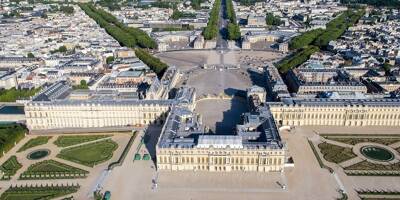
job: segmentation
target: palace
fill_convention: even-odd
[[[275,119],[279,125],[290,126],[303,126],[307,125],[330,126],[400,126],[400,99],[308,99],[298,100],[286,99],[281,102],[275,102],[267,103]]]
[[[45,130],[54,129],[77,128],[94,128],[111,127],[132,126],[145,125],[153,123],[162,124],[164,119],[168,112],[171,105],[175,103],[173,100],[110,100],[104,100],[100,101],[96,100],[63,100],[61,101],[51,101],[31,102],[25,105],[25,114],[29,130]]]
[[[194,111],[196,103],[196,96],[194,88],[180,88],[174,99],[148,100],[108,100],[100,99],[78,100],[34,101],[26,104],[25,113],[29,130],[43,130],[79,128],[126,127],[151,124],[164,124],[156,148],[157,170],[175,171],[179,170],[202,171],[253,171],[262,172],[283,171],[288,160],[286,144],[282,142],[277,127],[286,126],[321,125],[326,126],[400,126],[400,99],[306,99],[298,100],[290,98],[282,98],[280,102],[265,102],[265,89],[255,86],[247,91],[247,95],[250,111],[242,116],[243,122],[236,126],[236,130],[219,135],[208,133],[202,124],[202,119]]]
[[[185,108],[180,107],[176,107],[171,110],[163,129],[160,138],[156,147],[157,163],[158,170],[176,171],[181,170],[204,171],[255,171],[260,172],[283,171],[286,157],[286,147],[281,141],[278,130],[268,107],[261,107],[255,112],[244,114],[244,125],[237,125],[237,129],[235,133],[220,135],[205,133],[198,115]]]
[[[178,104],[187,106],[194,109],[195,97],[196,99],[194,88],[181,88],[177,93],[175,99],[147,100],[139,100],[129,99],[125,100],[117,99],[100,99],[78,100],[37,101],[28,102],[25,106],[25,114],[29,130],[40,130],[67,129],[71,128],[75,129],[123,127],[141,126],[151,124],[163,124],[168,113],[173,106]]]

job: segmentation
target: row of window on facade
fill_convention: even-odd
[[[179,157],[163,156],[159,156],[158,162],[161,164],[165,163],[176,164],[215,164],[219,165],[232,164],[251,164],[272,165],[278,165],[283,164],[283,158],[281,157],[268,158],[248,157],[247,158],[243,157],[234,157],[230,158],[226,157],[196,157],[198,158],[192,157]]]

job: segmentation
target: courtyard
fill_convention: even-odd
[[[202,119],[204,125],[209,128],[210,132],[224,135],[229,134],[233,134],[235,128],[237,124],[241,123],[241,114],[248,111],[247,107],[247,103],[245,99],[240,97],[236,97],[231,99],[219,99],[213,100],[215,99],[209,100],[207,99],[199,101],[196,106],[195,111],[196,112],[201,115]]]
[[[220,64],[233,65],[239,65],[242,67],[248,67],[246,66],[255,67],[264,66],[267,64],[272,64],[272,61],[278,60],[286,55],[278,52],[272,51],[226,51],[224,52],[212,50],[186,50],[184,51],[176,51],[164,52],[156,54],[156,56],[166,63],[172,66],[177,66],[183,71],[206,65],[216,65]]]

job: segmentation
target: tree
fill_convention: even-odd
[[[164,63],[158,58],[155,57],[150,54],[145,50],[137,48],[136,47],[135,52],[136,56],[153,70],[158,76],[158,77],[162,77],[163,74],[168,67],[168,65]]]
[[[215,38],[217,36],[218,32],[218,17],[221,4],[221,0],[215,0],[213,6],[212,11],[211,9],[209,20],[206,27],[205,27],[203,31],[203,35],[206,40],[210,40]]]
[[[238,40],[241,36],[240,29],[238,25],[237,24],[229,23],[228,26],[228,39],[231,40]]]
[[[61,6],[60,9],[62,12],[68,15],[70,15],[74,13],[74,8],[71,6]]]
[[[87,88],[87,84],[86,80],[81,80],[80,83],[81,86],[86,86]]]
[[[78,89],[88,89],[88,86],[86,80],[81,80],[80,83],[80,85],[73,86],[74,91],[75,90]]]
[[[179,10],[175,9],[173,12],[172,16],[171,14],[171,19],[176,20],[180,19],[181,18],[196,18],[196,14],[187,12],[180,12]]]
[[[194,10],[198,10],[201,9],[201,3],[205,2],[203,1],[205,0],[191,0],[191,5]]]
[[[325,31],[322,29],[315,29],[306,32],[300,35],[295,37],[290,41],[289,45],[290,49],[297,49],[302,48],[310,44],[320,35]]]
[[[106,58],[106,64],[111,64],[114,60],[115,59],[114,56],[110,56]]]
[[[46,19],[49,17],[47,15],[44,11],[41,15],[41,18]]]
[[[236,21],[236,16],[233,5],[232,0],[225,0],[226,2],[227,11],[226,9],[227,14],[227,18],[231,21],[230,22],[234,24],[238,23]]]
[[[280,61],[277,65],[278,70],[282,73],[285,73],[291,69],[297,67],[303,63],[307,60],[308,60],[310,56],[314,53],[319,51],[319,48],[315,46],[307,46],[307,47],[298,51],[293,55],[285,57],[284,59]]]
[[[374,6],[378,6],[379,7],[384,6],[396,8],[400,8],[400,1],[396,0],[341,0],[340,2],[343,4],[366,4]]]
[[[97,24],[101,27],[105,29],[108,34],[109,34],[115,39],[122,45],[128,47],[134,47],[139,46],[143,48],[149,48],[153,49],[157,48],[157,43],[145,32],[137,28],[129,27],[120,22],[116,17],[109,13],[101,9],[97,9],[91,4],[79,4],[82,10],[90,17],[95,20]]]
[[[59,47],[58,51],[62,53],[67,52],[67,50],[66,46],[63,45]]]
[[[382,67],[384,70],[386,75],[389,75],[391,71],[391,69],[393,66],[386,62],[385,62]]]
[[[28,59],[29,58],[35,58],[34,54],[30,52],[27,54]]]
[[[321,48],[324,48],[328,45],[330,41],[335,40],[341,36],[347,29],[349,27],[356,23],[364,14],[364,10],[354,11],[356,10],[347,10],[331,21],[326,25],[326,30],[321,34],[314,40],[313,44]]]
[[[282,22],[279,17],[275,16],[271,13],[267,13],[266,18],[266,23],[267,25],[278,26],[281,24],[282,24]]]
[[[20,89],[13,88],[6,90],[4,89],[0,90],[0,102],[15,102],[16,100],[23,99],[27,99],[32,96],[36,94],[40,89],[41,88],[31,89],[32,90]]]

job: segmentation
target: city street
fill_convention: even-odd
[[[222,0],[221,3],[221,8],[219,12],[219,19],[218,23],[219,33],[217,36],[217,40],[216,49],[219,50],[223,50],[228,48],[228,43],[226,39],[227,30],[228,20],[224,17],[226,16],[224,11],[226,10],[226,5],[225,0]]]

